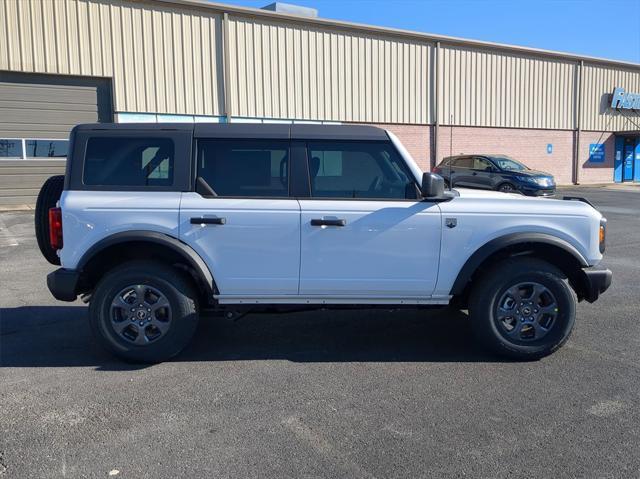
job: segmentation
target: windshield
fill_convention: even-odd
[[[519,171],[528,170],[529,168],[523,164],[511,158],[502,156],[504,157],[491,157],[498,165],[501,169],[509,171]]]

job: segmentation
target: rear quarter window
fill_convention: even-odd
[[[175,155],[175,144],[171,138],[159,137],[114,137],[102,136],[89,138],[87,142],[83,173],[83,184],[93,186],[153,187],[168,187],[174,184]]]

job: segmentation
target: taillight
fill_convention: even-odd
[[[52,249],[57,250],[62,249],[63,245],[62,215],[61,208],[57,207],[49,208],[49,234],[50,244]]]

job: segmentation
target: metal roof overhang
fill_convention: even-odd
[[[307,17],[253,8],[237,6],[203,0],[144,0],[148,3],[159,3],[170,4],[215,10],[221,13],[231,13],[256,17],[263,17],[297,23],[313,24],[322,26],[376,33],[415,39],[431,42],[440,42],[451,45],[485,48],[523,54],[542,56],[574,61],[582,61],[628,68],[640,69],[639,63],[573,54],[549,50],[468,39],[443,35],[430,34],[408,30],[385,27],[342,21],[319,18]]]

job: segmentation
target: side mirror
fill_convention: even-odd
[[[444,185],[444,181],[443,177],[437,174],[425,172],[422,177],[421,191],[421,195],[425,198],[430,198],[443,197],[445,189]]]

